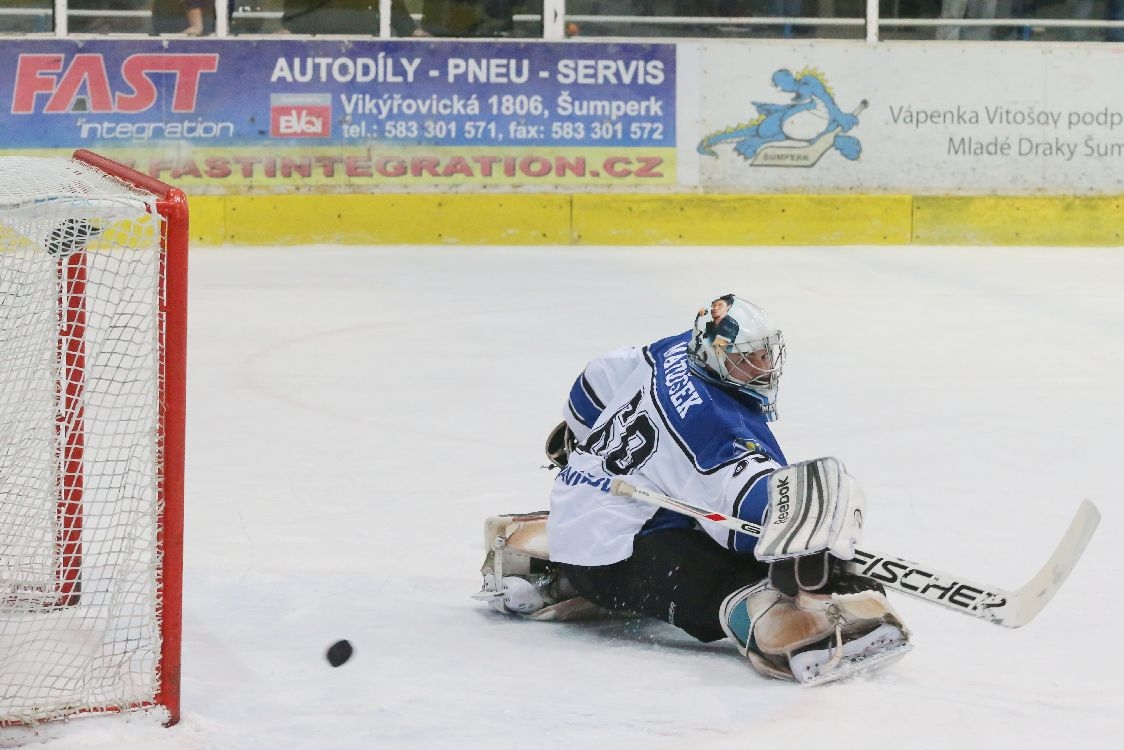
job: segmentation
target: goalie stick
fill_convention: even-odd
[[[856,550],[855,558],[844,563],[848,572],[873,579],[894,590],[1004,627],[1015,628],[1028,624],[1040,612],[1060,588],[1081,557],[1100,520],[1100,513],[1091,501],[1084,500],[1052,555],[1034,577],[1020,588],[1008,590],[976,582],[895,556],[870,551]],[[633,486],[618,476],[611,481],[610,493],[650,503],[697,519],[710,521],[738,532],[758,537],[762,529],[759,525],[694,506],[665,495]]]

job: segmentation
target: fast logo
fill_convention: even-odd
[[[153,79],[154,75],[173,75],[170,110],[177,113],[195,112],[202,75],[218,71],[219,54],[171,54],[155,53],[135,54],[123,59],[112,80],[103,55],[92,53],[75,54],[69,61],[64,54],[27,54],[19,55],[11,108],[12,114],[34,114],[38,104],[42,113],[49,114],[80,112],[103,113],[139,113],[152,109],[161,95]]]
[[[271,121],[271,136],[275,138],[330,138],[332,117],[331,98],[329,94],[271,94],[270,99]]]

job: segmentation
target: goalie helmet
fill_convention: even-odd
[[[776,401],[779,381],[785,357],[784,337],[761,308],[731,293],[712,300],[709,307],[700,308],[695,318],[693,339],[689,352],[689,361],[693,370],[705,379],[749,395],[759,403],[767,420],[772,421],[776,418]]]

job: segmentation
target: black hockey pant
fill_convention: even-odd
[[[736,590],[758,582],[768,576],[768,567],[750,554],[732,552],[721,546],[700,529],[676,529],[658,530],[635,538],[633,556],[614,564],[590,567],[567,564],[561,566],[566,576],[581,596],[604,608],[629,611],[661,619],[680,628],[700,641],[711,642],[725,637],[719,618],[720,607],[725,598]]]

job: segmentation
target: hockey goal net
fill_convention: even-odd
[[[72,158],[0,157],[0,727],[84,714],[147,709],[169,724],[178,721],[182,530],[187,204],[181,191],[90,152],[78,150]]]

